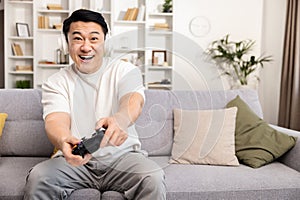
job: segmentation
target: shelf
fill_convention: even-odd
[[[154,35],[168,35],[172,36],[173,32],[174,31],[168,30],[151,30],[147,33]]]
[[[32,71],[10,71],[9,74],[18,75],[28,75],[26,74],[31,75],[32,75],[35,73]]]
[[[53,69],[58,68],[63,68],[69,66],[69,64],[38,64],[37,66],[41,68],[55,68]]]
[[[122,48],[117,48],[119,49],[114,49],[114,52],[121,53],[132,53],[145,52],[145,49],[136,49]]]
[[[173,67],[171,66],[148,66],[148,69],[151,70],[173,70]]]
[[[126,20],[128,21],[124,20],[118,20],[113,23],[120,24],[130,24],[128,25],[133,24],[146,24],[146,22],[144,21],[134,21]]]
[[[12,0],[8,1],[9,3],[14,4],[33,4],[33,1],[25,1],[15,0]]]
[[[9,37],[8,38],[8,39],[13,40],[32,40],[35,38],[33,37],[23,37],[15,36],[11,36]]]
[[[60,29],[51,29],[49,28],[45,29],[47,28],[43,29],[39,28],[40,29],[36,29],[40,32],[44,32],[53,33],[61,33],[62,30]]]
[[[35,57],[31,56],[10,56],[7,58],[14,59],[32,59]]]
[[[150,18],[152,16],[156,17],[157,16],[170,17],[174,16],[173,15],[173,13],[149,13]]]
[[[70,11],[68,10],[51,10],[45,9],[41,9],[36,12],[42,13],[46,13],[47,15],[47,13],[62,14],[69,14]]]

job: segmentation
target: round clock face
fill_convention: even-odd
[[[201,37],[207,35],[209,32],[211,27],[210,24],[209,20],[206,18],[201,16],[197,16],[193,18],[192,18],[189,25],[189,29],[192,35],[196,37]]]

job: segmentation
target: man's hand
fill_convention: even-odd
[[[129,93],[121,97],[119,104],[119,108],[118,112],[113,115],[113,116],[100,119],[97,123],[96,130],[102,127],[107,129],[105,133],[102,141],[99,147],[103,147],[109,145],[119,146],[119,145],[123,144],[128,137],[127,128],[135,122],[137,118],[141,113],[144,102],[144,100],[141,94],[135,92]]]
[[[106,117],[108,118],[103,118],[98,121],[96,127],[96,129],[103,127],[107,128],[105,132],[104,136],[100,145],[100,147],[104,147],[110,145],[115,146],[119,146],[124,143],[128,136],[127,132],[123,129],[127,129],[126,127],[124,128],[120,126],[122,126],[120,120],[119,120],[115,117]]]
[[[47,116],[45,120],[45,127],[47,135],[49,139],[56,148],[62,151],[64,156],[66,160],[70,165],[77,166],[85,164],[90,160],[92,156],[89,154],[85,155],[83,159],[81,156],[71,154],[73,146],[79,143],[80,141],[81,140],[73,136],[72,135],[70,131],[70,121],[71,123],[70,117],[68,113],[60,112],[55,112],[48,115]]]
[[[72,148],[77,144],[81,141],[80,140],[72,136],[71,136],[67,138],[66,138],[62,144],[61,147],[62,147],[61,151],[62,151],[65,158],[68,163],[73,166],[78,166],[86,164],[92,157],[92,155],[90,154],[86,154],[83,159],[80,155],[73,155],[72,152]]]

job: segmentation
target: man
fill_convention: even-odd
[[[104,43],[108,28],[102,15],[96,12],[81,9],[74,12],[63,24],[63,31],[67,41],[70,55],[74,63],[49,78],[43,85],[43,96],[42,101],[44,108],[45,129],[49,139],[59,151],[50,159],[35,166],[30,172],[27,178],[24,199],[66,199],[74,190],[84,188],[95,188],[102,192],[109,190],[117,191],[124,194],[126,199],[165,199],[166,195],[163,171],[152,161],[145,157],[141,149],[137,134],[133,125],[141,112],[144,102],[144,90],[140,70],[131,64],[123,61],[111,63],[104,56]],[[83,157],[72,154],[72,148],[79,143],[81,137],[90,137],[94,131],[102,126],[106,129],[105,134],[98,150],[91,154],[87,154]]]

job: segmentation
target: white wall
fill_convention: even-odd
[[[190,0],[188,1],[174,0],[174,26],[173,28],[176,33],[182,34],[199,45],[203,52],[211,42],[221,38],[228,34],[230,35],[230,39],[235,40],[251,39],[256,41],[253,54],[260,54],[261,47],[263,15],[263,0],[209,0]],[[216,82],[216,79],[219,79],[218,72],[207,72],[211,66],[200,59],[196,62],[198,66],[194,67],[189,66],[180,59],[175,59],[175,64],[174,89],[203,89],[203,83],[200,83],[201,78],[190,79],[190,76],[195,76],[195,68],[199,69],[200,72],[205,81],[204,85],[209,85],[208,88],[218,89],[222,88],[229,89],[229,85],[224,76],[223,78],[222,85],[215,86],[221,82]],[[199,37],[194,36],[190,31],[189,26],[192,19],[197,16],[200,16],[204,22],[200,26],[203,31],[208,30],[207,32]],[[191,49],[190,45],[180,44],[188,42],[183,42],[175,37],[174,46],[175,49],[180,49],[184,48],[193,54],[200,56],[204,53],[198,49]],[[187,78],[179,77],[183,74],[185,74]]]
[[[260,73],[261,78],[261,82],[259,92],[264,114],[264,119],[270,123],[277,124],[278,120],[279,100],[280,91],[281,73],[282,62],[283,46],[285,24],[286,14],[286,0],[264,0],[264,15],[262,41],[262,52],[266,52],[272,55],[274,60],[272,63],[268,63]]]
[[[199,47],[196,52],[189,45],[179,44],[183,42],[174,42],[175,49],[183,48],[195,57],[201,55],[200,48],[205,49],[211,41],[218,39],[229,33],[231,38],[235,40],[252,39],[256,41],[254,52],[255,56],[264,53],[267,55],[272,55],[274,60],[272,63],[267,63],[264,68],[260,72],[259,94],[264,114],[264,119],[269,122],[275,124],[277,123],[280,83],[283,38],[285,18],[285,0],[225,0],[190,0],[186,1],[178,0],[174,0],[174,31],[185,36],[189,39],[195,42]],[[207,74],[200,70],[198,70],[183,58],[175,58],[175,75],[174,79],[175,89],[202,89],[206,87],[219,89],[221,87],[210,87],[208,82],[212,81],[212,84],[218,84],[219,82],[214,83],[212,73],[208,73],[209,78],[206,78]],[[196,16],[201,16],[207,19],[210,23],[210,29],[208,33],[200,37],[194,37],[189,30],[189,24],[191,19]],[[228,90],[228,85],[223,80],[223,87]],[[208,65],[201,61],[201,65]],[[204,23],[203,28],[207,28]]]

